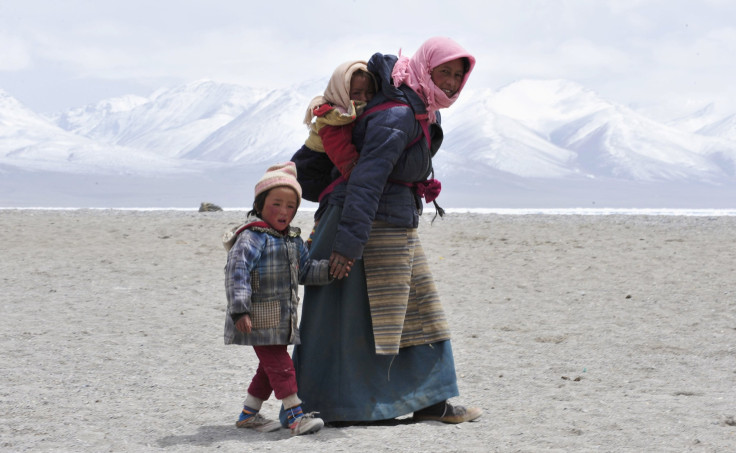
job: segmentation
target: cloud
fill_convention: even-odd
[[[0,71],[17,71],[28,67],[30,63],[31,59],[28,49],[23,40],[17,37],[9,36],[4,33],[0,33]]]
[[[725,0],[598,0],[532,0],[517,2],[459,0],[450,4],[437,0],[375,1],[315,0],[308,2],[265,2],[173,0],[115,2],[30,0],[4,3],[0,8],[0,88],[11,84],[26,93],[20,96],[51,99],[58,95],[43,86],[22,85],[19,80],[57,79],[53,86],[96,80],[100,88],[116,84],[154,89],[157,85],[180,83],[206,78],[245,85],[281,87],[328,76],[336,65],[351,58],[368,58],[373,52],[411,54],[427,37],[438,35],[450,36],[476,55],[478,64],[467,88],[496,87],[524,78],[564,78],[577,81],[617,102],[642,104],[666,101],[674,92],[714,98],[732,89],[734,42],[732,18],[736,16],[736,4]],[[28,78],[33,68],[46,71]]]

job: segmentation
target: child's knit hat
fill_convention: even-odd
[[[278,186],[286,186],[295,190],[298,196],[298,202],[300,202],[302,195],[302,189],[297,179],[297,170],[294,162],[288,161],[288,162],[277,164],[269,167],[264,175],[258,182],[255,187],[255,194],[256,198],[260,194]]]

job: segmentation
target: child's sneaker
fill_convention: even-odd
[[[314,417],[314,413],[309,413],[297,418],[294,422],[289,425],[292,436],[314,433],[320,430],[324,425],[322,418]]]
[[[243,419],[241,414],[241,418],[236,423],[237,428],[248,428],[253,429],[259,432],[271,432],[279,430],[281,426],[280,422],[268,419],[257,412],[256,414]]]

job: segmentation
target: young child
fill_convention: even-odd
[[[323,95],[315,97],[310,103],[303,122],[308,125],[310,133],[302,148],[295,153],[291,160],[297,164],[299,181],[303,188],[303,196],[306,200],[317,202],[325,189],[340,175],[347,179],[357,161],[359,154],[352,142],[352,124],[376,93],[376,83],[372,74],[368,72],[366,61],[347,61],[336,68]],[[339,171],[339,175],[331,173],[334,167]]]
[[[255,186],[255,200],[246,223],[225,233],[223,243],[228,252],[225,283],[228,304],[225,326],[225,344],[252,345],[259,360],[259,365],[248,389],[243,409],[235,425],[240,428],[251,428],[261,432],[275,431],[281,427],[280,422],[268,419],[259,414],[263,402],[273,393],[283,404],[288,416],[288,422],[292,435],[314,433],[325,425],[321,419],[302,412],[293,363],[287,351],[287,344],[299,344],[297,284],[322,285],[330,282],[329,260],[310,260],[298,228],[290,226],[300,204],[301,188],[296,178],[296,169],[293,161],[271,166]]]

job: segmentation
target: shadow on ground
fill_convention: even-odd
[[[274,433],[261,433],[251,430],[239,429],[232,424],[226,425],[212,425],[199,427],[196,432],[192,434],[174,435],[164,437],[158,440],[158,446],[164,448],[179,445],[211,446],[222,442],[242,440],[246,440],[250,441],[257,440],[281,440],[290,437],[289,431],[285,429]]]
[[[233,425],[211,425],[199,427],[196,433],[190,434],[165,436],[157,441],[158,446],[164,448],[179,445],[191,445],[207,447],[224,442],[241,440],[276,441],[287,439],[291,437],[289,430],[285,429],[271,433],[261,433],[251,430],[239,429]],[[324,427],[335,433],[342,429],[353,427],[380,427],[404,425],[414,423],[413,418],[404,418],[372,422],[331,422]]]

